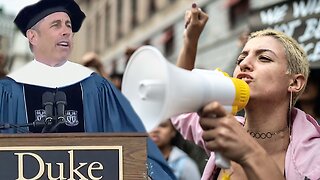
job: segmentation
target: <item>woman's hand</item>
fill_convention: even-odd
[[[223,156],[240,164],[246,163],[244,162],[253,155],[254,156],[258,153],[265,153],[264,149],[246,132],[241,124],[237,121],[233,115],[226,112],[222,105],[217,102],[212,102],[204,107],[199,113],[200,119],[200,124],[204,131],[202,136],[205,142],[208,149],[212,151],[219,151]]]
[[[283,173],[279,168],[275,162],[271,157],[257,141],[250,136],[235,118],[233,115],[227,113],[221,105],[217,102],[212,102],[199,111],[200,120],[200,124],[204,131],[202,136],[205,142],[208,149],[212,151],[217,151],[226,158],[235,162],[239,164],[243,169],[248,179],[284,179]]]
[[[190,41],[193,43],[197,43],[198,39],[199,39],[200,35],[204,28],[209,17],[208,16],[208,15],[199,8],[197,6],[194,2],[191,9],[186,11],[185,16],[185,26],[184,37],[186,41]]]
[[[187,10],[185,16],[185,22],[184,41],[183,46],[179,54],[176,65],[181,68],[183,68],[187,70],[192,70],[194,67],[196,58],[198,41],[201,34],[203,30],[208,19],[208,15],[202,11],[201,10],[201,9],[196,7],[198,6],[194,3],[192,6],[191,10]]]

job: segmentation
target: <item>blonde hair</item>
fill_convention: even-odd
[[[287,60],[288,67],[287,68],[289,74],[302,74],[305,78],[307,83],[307,80],[310,72],[309,65],[309,61],[308,61],[306,52],[303,49],[298,43],[298,42],[291,37],[282,32],[270,29],[265,29],[258,31],[254,32],[249,35],[249,40],[256,37],[270,36],[278,40],[284,47]],[[295,95],[293,99],[293,103],[294,105],[301,94],[302,94],[305,88],[306,84],[304,84],[304,87],[296,94]]]

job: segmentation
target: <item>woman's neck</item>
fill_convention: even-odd
[[[257,107],[257,105],[256,104],[255,108],[246,107],[245,115],[246,119],[245,128],[252,131],[258,131],[262,132],[273,131],[277,131],[282,129],[286,127],[288,122],[288,106],[281,106]]]
[[[244,126],[245,129],[256,139],[259,144],[263,146],[266,151],[270,154],[276,154],[284,151],[287,149],[290,139],[290,130],[288,126],[288,104],[282,103],[284,104],[272,104],[261,107],[262,102],[259,107],[259,105],[255,105],[251,104],[246,108],[246,112],[245,116],[246,120]],[[261,138],[261,136],[266,136],[267,132],[269,137]]]

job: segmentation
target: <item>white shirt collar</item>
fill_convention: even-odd
[[[57,88],[66,86],[74,84],[90,76],[93,72],[93,71],[79,64],[68,61],[61,66],[57,67],[52,67],[35,60],[33,60],[21,68],[9,74],[8,76],[16,81],[16,82],[28,84],[40,86],[52,88]]]

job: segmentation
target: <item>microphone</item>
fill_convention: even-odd
[[[64,123],[65,123],[65,107],[67,104],[66,98],[66,94],[62,91],[57,91],[55,95],[56,112],[56,116],[57,120],[56,124],[55,124],[51,127],[50,132],[54,132],[58,127],[60,125]]]
[[[53,116],[54,94],[51,92],[46,91],[42,96],[42,104],[45,110],[46,116],[44,122],[44,126],[42,130],[42,132],[47,132],[47,126],[51,126],[53,123]]]
[[[54,98],[54,94],[51,92],[45,92],[42,96],[42,103],[45,110],[46,115],[45,122],[46,125],[51,125],[53,121],[53,112]]]
[[[57,118],[58,122],[64,122],[65,120],[65,107],[67,104],[66,98],[66,94],[62,91],[58,91],[56,94],[55,99],[55,101],[57,109]]]

